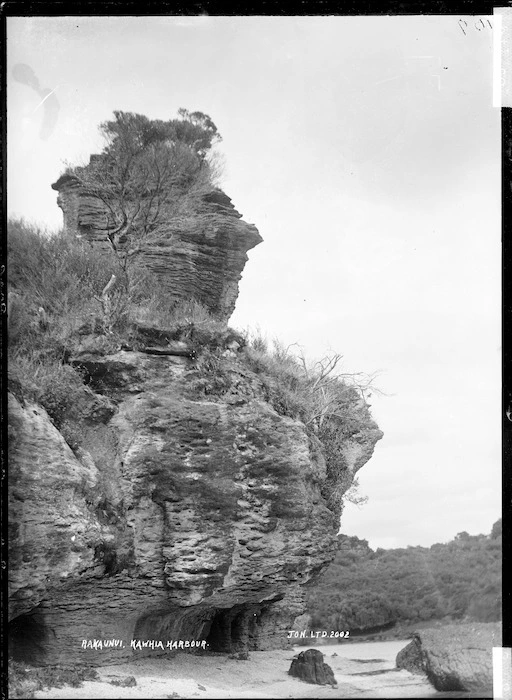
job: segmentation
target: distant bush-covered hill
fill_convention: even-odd
[[[435,544],[428,548],[418,546],[396,549],[373,551],[365,540],[339,534],[339,550],[333,563],[322,576],[308,587],[308,611],[311,616],[311,629],[348,630],[355,634],[386,628],[394,623],[409,623],[447,618],[452,619],[468,619],[483,622],[501,620],[501,592],[502,544],[501,519],[493,527],[490,535],[472,536],[465,532],[459,533],[454,540],[444,544]]]

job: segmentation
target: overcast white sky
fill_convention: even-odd
[[[257,328],[287,344],[298,342],[313,359],[333,350],[343,355],[345,372],[383,370],[377,385],[390,396],[372,396],[372,412],[386,436],[359,475],[362,493],[370,497],[365,507],[346,506],[341,531],[367,539],[374,548],[445,542],[461,531],[488,533],[501,512],[500,351],[500,112],[492,106],[492,28],[477,28],[473,17],[463,33],[457,16],[403,17],[123,17],[8,18],[8,199],[10,212],[55,229],[63,219],[51,186],[69,160],[72,164],[102,149],[97,126],[117,109],[163,119],[175,117],[179,106],[209,113],[224,138],[219,148],[226,162],[223,186],[246,220],[257,225],[265,242],[249,253],[232,326]],[[21,63],[31,68],[39,82],[38,90],[13,78],[12,70]],[[47,89],[56,91],[41,105]]]

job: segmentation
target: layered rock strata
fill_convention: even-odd
[[[144,244],[140,258],[143,263],[158,276],[170,301],[196,299],[218,318],[227,321],[233,312],[238,294],[238,284],[247,259],[247,252],[263,240],[255,226],[244,222],[226,194],[218,189],[213,189],[203,196],[199,208],[191,217],[170,218],[161,228],[158,240]],[[66,174],[60,177],[51,187],[58,191],[57,203],[63,211],[65,231],[70,235],[79,236],[98,245],[107,245],[107,233],[109,229],[109,217],[105,206],[100,199],[87,193],[78,177]]]
[[[81,351],[71,361],[83,371],[87,386],[61,429],[71,444],[70,429],[80,432],[73,452],[41,407],[10,397],[11,433],[11,642],[14,656],[37,663],[114,663],[134,654],[169,653],[159,648],[132,648],[131,640],[161,642],[163,646],[174,640],[204,641],[207,649],[230,652],[283,647],[295,617],[304,611],[302,586],[333,560],[340,512],[329,503],[329,491],[338,487],[329,480],[321,446],[300,421],[278,414],[267,401],[262,379],[244,364],[241,351],[222,354],[215,374],[224,377],[223,391],[206,393],[198,362],[188,357],[123,350],[110,355]],[[369,456],[382,433],[360,406],[348,440]],[[83,640],[120,640],[116,647],[91,648]]]

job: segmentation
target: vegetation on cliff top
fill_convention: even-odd
[[[179,118],[166,121],[149,119],[143,115],[119,111],[114,111],[114,119],[100,124],[100,132],[106,143],[101,153],[92,157],[88,165],[68,167],[65,174],[77,177],[85,192],[101,202],[105,211],[108,240],[120,266],[125,273],[130,273],[143,247],[157,245],[164,235],[167,221],[196,216],[201,205],[202,197],[214,188],[219,174],[218,164],[210,150],[221,138],[216,126],[207,114],[179,109]]]
[[[471,536],[463,531],[447,544],[435,544],[428,548],[418,546],[405,548],[373,551],[366,540],[340,535],[338,552],[334,561],[316,581],[308,586],[307,604],[312,629],[350,630],[354,633],[375,630],[395,623],[404,624],[445,619],[489,622],[501,619],[501,596],[502,546],[501,519],[493,527],[492,534]]]

